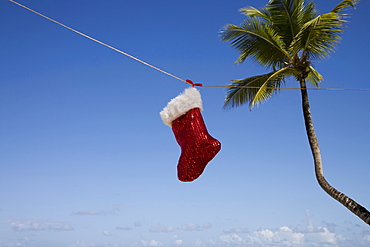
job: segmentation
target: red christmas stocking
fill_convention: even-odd
[[[210,135],[207,130],[201,114],[202,106],[202,102],[200,92],[194,87],[185,89],[184,93],[171,100],[160,114],[164,123],[172,128],[174,134],[177,141],[181,148],[181,155],[177,167],[178,179],[183,182],[190,182],[198,178],[203,172],[206,166],[215,156],[219,152],[221,147],[221,143]]]

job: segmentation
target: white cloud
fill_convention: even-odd
[[[185,231],[199,231],[212,228],[212,224],[208,223],[203,224],[202,226],[198,224],[194,223],[186,223],[188,224],[184,224],[178,227],[158,225],[152,226],[147,229],[151,232],[172,232],[176,230]]]
[[[133,230],[133,228],[128,226],[120,227],[122,226],[118,226],[114,229],[121,230]]]
[[[311,223],[305,231],[295,231],[291,228],[286,226],[281,227],[275,230],[263,229],[249,233],[243,234],[242,232],[237,234],[237,228],[232,232],[230,231],[224,232],[228,234],[220,235],[220,241],[224,244],[228,246],[284,246],[288,247],[293,246],[300,246],[304,247],[309,246],[345,246],[345,238],[341,235],[330,231],[324,227],[314,227]],[[370,242],[370,235],[369,240]]]
[[[25,245],[19,241],[14,241],[16,242],[12,242],[0,243],[0,247],[23,247],[27,246]]]
[[[229,234],[220,236],[220,238],[221,242],[225,243],[229,246],[230,245],[239,245],[244,243],[243,238],[238,235],[234,233],[233,234]]]
[[[208,223],[203,224],[202,226],[198,224],[194,223],[186,223],[188,224],[184,224],[177,228],[178,230],[187,231],[200,231],[205,229],[209,229],[212,228],[212,224]]]
[[[331,232],[335,232],[335,231],[338,226],[337,224],[324,221],[323,223],[325,224],[327,229]]]
[[[175,245],[182,245],[183,244],[183,240],[177,239],[179,240],[175,240]]]
[[[202,244],[202,241],[198,239],[198,241],[197,239],[194,243],[195,246],[202,246],[203,242]]]
[[[317,243],[334,244],[334,245],[345,240],[345,239],[342,235],[330,232],[327,228],[323,227],[318,227],[315,231],[307,233],[305,233],[305,242],[310,243]]]
[[[162,243],[160,241],[152,240],[151,240],[149,244],[149,246],[162,246]]]
[[[107,230],[104,230],[103,233],[104,236],[112,236],[112,233]]]
[[[75,243],[70,246],[71,247],[95,247],[95,244],[90,244],[83,241],[76,241]]]
[[[72,213],[75,215],[103,215],[104,213],[103,211],[87,210],[85,211],[79,211]]]
[[[370,244],[370,231],[364,231],[362,234],[362,239],[367,242],[369,242],[369,246]]]
[[[212,224],[208,223],[206,223],[202,225],[203,230],[204,229],[208,229],[212,228]]]
[[[28,246],[28,242],[31,242],[32,240],[26,237],[24,238],[18,239],[13,242],[9,242],[1,243],[0,241],[0,247],[24,247]]]
[[[159,233],[160,239],[151,238],[134,243],[123,242],[117,243],[112,242],[108,243],[106,241],[98,243],[89,243],[82,241],[75,242],[71,247],[124,247],[155,246],[159,247],[166,246],[221,246],[238,247],[244,246],[253,247],[311,247],[328,246],[342,247],[355,246],[361,247],[370,246],[370,231],[363,227],[352,228],[348,235],[348,239],[341,235],[348,233],[345,226],[337,225],[330,223],[322,222],[321,226],[316,226],[309,220],[305,226],[298,225],[295,227],[289,226],[284,226],[274,229],[261,229],[254,231],[250,231],[246,228],[240,227],[225,231],[220,235],[207,236],[202,234],[202,230],[212,228],[211,224],[203,224],[190,223],[184,224],[178,227],[168,226],[158,224],[149,228],[149,232],[153,235]],[[17,231],[66,231],[73,230],[72,226],[63,222],[58,222],[34,220],[8,220],[10,227]],[[0,247],[22,247],[27,246],[27,242],[15,241],[5,243],[0,241]],[[132,226],[118,226],[113,229],[119,231],[136,231],[137,229]],[[108,236],[116,235],[115,233],[103,228],[101,238]],[[180,231],[199,231],[199,232],[182,232]],[[116,238],[110,238],[111,242]],[[183,236],[192,236],[189,238]],[[210,234],[213,231],[209,230]],[[197,237],[193,236],[196,233]]]
[[[370,242],[370,229],[365,228],[362,232],[361,235],[362,239],[366,241]]]
[[[119,215],[120,208],[115,207],[109,210],[86,210],[73,212],[74,215],[88,216],[105,215]]]
[[[75,229],[70,225],[66,223],[60,222],[45,221],[37,220],[12,220],[10,224],[10,227],[15,231],[48,231],[46,230],[53,231],[70,231]]]
[[[179,230],[190,231],[196,231],[200,230],[200,226],[198,224],[192,223],[188,223],[186,224],[181,225],[183,226],[178,227]]]
[[[152,232],[172,232],[176,229],[175,228],[171,226],[155,225],[157,226],[153,226],[149,227],[149,231]]]
[[[119,213],[121,210],[122,206],[113,206],[112,209],[104,210],[85,210],[73,212],[74,215],[90,216],[99,215],[119,215]]]
[[[162,246],[162,243],[160,241],[154,240],[148,241],[150,242],[143,240],[141,240],[142,247],[143,246]]]
[[[232,233],[238,233],[236,234],[245,233],[249,233],[249,230],[246,228],[232,228],[231,230],[225,231],[224,232],[225,234]]]
[[[245,228],[234,228],[231,230],[223,232],[225,233],[220,238],[221,242],[229,246],[267,246],[287,246],[285,247],[294,246],[301,247],[324,246],[348,246],[348,242],[352,244],[354,239],[350,241],[337,232],[338,225],[333,223],[323,222],[325,227],[322,226],[318,227],[313,224],[310,218],[309,211],[307,211],[305,219],[307,223],[305,227],[298,226],[294,228],[283,226],[277,229],[261,229],[251,233]],[[363,241],[361,242],[356,239],[356,244],[362,245],[368,238],[370,244],[370,231],[369,235],[363,234]]]
[[[148,228],[149,232],[158,233],[165,233],[179,231],[201,231],[203,230],[212,228],[212,224],[208,223],[201,225],[194,223],[186,223],[188,224],[184,224],[178,227],[168,226],[166,226],[158,224],[157,225],[151,226]],[[117,226],[117,229],[123,230],[122,228],[118,228]]]

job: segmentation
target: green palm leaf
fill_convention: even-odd
[[[309,2],[303,7],[302,12],[302,19],[300,24],[300,28],[307,22],[317,17],[318,15],[318,11],[316,9],[316,4],[315,6],[314,2]]]
[[[248,56],[262,65],[273,68],[278,66],[282,61],[286,61],[290,59],[282,41],[280,36],[269,26],[265,25],[260,19],[254,18],[248,18],[239,26],[228,24],[221,32],[221,39],[224,41],[229,41],[233,47],[240,51],[240,55],[236,62],[241,64]]]
[[[307,56],[314,59],[321,59],[326,57],[330,52],[334,50],[335,44],[339,42],[340,38],[339,34],[343,31],[344,26],[343,25],[344,21],[339,14],[332,12],[326,14],[320,15],[304,24],[300,32],[296,36],[289,49],[292,54],[297,54],[302,51],[302,56]]]
[[[292,76],[297,76],[297,71],[289,67],[287,67],[276,71],[265,74],[237,80],[229,84],[229,88],[227,92],[227,97],[225,101],[224,108],[230,107],[236,107],[241,105],[245,103],[249,103],[251,109],[258,103],[265,101],[274,95],[281,86],[281,84],[285,82],[285,78]]]
[[[348,7],[354,7],[358,0],[345,0],[340,3],[329,13],[320,15],[306,22],[302,27],[299,33],[295,37],[289,49],[290,54],[297,54],[301,51],[303,56],[307,56],[316,59],[322,59],[326,57],[335,49],[335,45],[339,42],[340,38],[340,34],[343,32],[345,20],[344,19],[344,15],[338,13]],[[315,7],[313,6],[306,6],[307,9]]]
[[[304,0],[274,0],[270,1],[266,7],[260,10],[253,7],[248,7],[240,9],[241,12],[249,17],[260,18],[262,22],[274,29],[282,38],[285,47],[289,47],[295,36],[299,31],[303,24],[309,20],[317,16],[314,3],[310,2],[306,5],[304,4]]]
[[[279,34],[283,37],[285,44],[288,48],[294,37],[299,30],[302,23],[302,19],[303,14],[302,10],[304,7],[304,0],[274,0],[270,1],[266,8],[272,17],[271,22],[275,30],[277,30]]]
[[[343,1],[336,6],[332,11],[332,12],[337,13],[341,12],[343,10],[348,7],[356,8],[355,7],[355,5],[360,1],[358,0],[345,0]]]
[[[241,8],[239,11],[245,15],[249,17],[253,17],[260,18],[265,22],[267,23],[271,23],[271,13],[267,11],[264,9],[259,10],[259,9],[252,7],[244,7],[246,8]]]
[[[309,83],[316,87],[318,87],[321,82],[323,79],[322,75],[317,71],[310,65],[309,67],[308,65],[307,71],[309,72],[307,78],[306,78]]]

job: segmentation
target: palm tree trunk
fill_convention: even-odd
[[[304,114],[305,126],[310,146],[314,161],[316,178],[319,184],[323,190],[336,200],[342,204],[348,209],[360,218],[366,223],[370,225],[370,212],[365,208],[357,203],[352,199],[348,197],[344,194],[340,192],[330,185],[326,180],[324,176],[322,165],[322,161],[318,142],[314,128],[311,115],[309,102],[305,79],[300,79],[300,83],[302,100],[303,116]]]

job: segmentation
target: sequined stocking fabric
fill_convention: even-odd
[[[185,113],[185,114],[179,117],[172,122],[172,129],[176,139],[181,148],[181,156],[180,156],[177,168],[178,174],[178,179],[183,182],[190,182],[198,178],[203,172],[208,162],[212,160],[221,148],[221,143],[210,135],[207,130],[199,108],[193,108]]]

